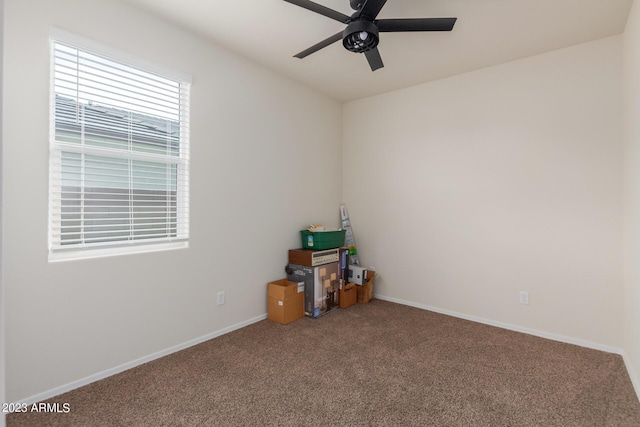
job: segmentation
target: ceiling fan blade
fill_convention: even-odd
[[[375,19],[385,4],[387,0],[366,0],[358,16],[365,16],[371,19],[371,20]]]
[[[421,18],[416,19],[383,19],[374,21],[380,32],[394,32],[417,31],[451,31],[457,19],[457,18]]]
[[[377,48],[376,46],[376,48],[365,52],[365,55],[370,66],[372,71],[374,71],[380,68],[384,67],[380,54]]]
[[[285,1],[330,18],[346,24],[350,21],[350,17],[342,13],[313,2],[308,0],[283,0]]]
[[[334,43],[342,38],[343,33],[340,32],[322,41],[303,51],[293,56],[301,59],[317,51]]]

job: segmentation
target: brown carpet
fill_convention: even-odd
[[[370,303],[332,312],[318,319],[305,318],[285,326],[266,320],[51,399],[52,403],[70,403],[70,413],[29,413],[8,415],[8,426],[372,426],[640,426],[640,405],[620,356],[557,342],[384,301],[374,300]]]

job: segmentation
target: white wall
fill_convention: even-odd
[[[626,364],[637,392],[640,397],[640,120],[640,52],[640,4],[636,1],[633,6],[624,32],[624,77],[625,111],[624,133],[625,147],[625,290],[624,296],[625,306],[625,341]]]
[[[5,337],[4,291],[4,269],[3,242],[0,237],[0,402],[6,402],[5,395]],[[0,0],[0,99],[3,92],[3,69],[4,47],[4,0]],[[3,188],[4,182],[2,174],[0,172],[0,235],[4,235],[3,206]],[[0,102],[0,165],[2,164],[3,152],[3,136],[2,127],[3,121],[2,102]],[[6,413],[0,414],[0,427],[5,427]]]
[[[4,183],[5,257],[7,401],[41,397],[156,353],[266,315],[266,282],[283,277],[288,248],[300,247],[299,229],[312,222],[337,226],[342,181],[341,146],[342,105],[115,0],[6,0],[6,11],[3,179]],[[175,251],[50,264],[47,259],[49,32],[52,25],[192,75],[191,225],[190,249]],[[226,305],[216,308],[216,292],[226,290]]]
[[[7,390],[2,402],[42,396],[195,339],[262,317],[266,310],[265,283],[282,276],[288,248],[298,245],[297,227],[313,222],[337,225],[337,209],[341,192],[348,205],[363,263],[377,267],[376,293],[391,299],[548,334],[603,348],[624,348],[636,373],[640,370],[640,343],[638,338],[640,281],[636,270],[623,277],[622,37],[610,38],[351,103],[341,105],[115,0],[6,0],[6,15],[2,201],[5,292]],[[52,264],[47,263],[48,65],[48,31],[52,25],[193,75],[191,194],[191,242],[188,250]],[[630,219],[640,204],[640,152],[636,137],[640,129],[627,115],[627,160],[625,217],[633,235],[640,237],[640,220]],[[637,4],[625,33],[627,112],[640,111],[640,88],[631,78],[640,70]],[[228,304],[216,309],[215,294],[225,289]],[[518,305],[518,291],[530,291],[531,305]],[[627,260],[640,266],[640,251],[634,246]]]
[[[374,266],[380,274],[375,293],[391,299],[600,348],[620,351],[623,345],[622,226],[622,50],[621,35],[346,104],[343,115],[344,199],[348,204],[363,265]],[[530,305],[519,305],[519,291],[529,291]]]

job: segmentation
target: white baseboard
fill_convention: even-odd
[[[632,364],[628,358],[628,357],[625,351],[622,355],[629,376],[637,396],[640,401],[640,383],[638,379],[637,372],[633,368]]]
[[[637,397],[640,401],[640,379],[633,367],[624,349],[605,345],[575,338],[532,329],[497,321],[482,318],[426,305],[377,294],[373,296],[378,299],[422,309],[480,323],[505,329],[528,334],[552,340],[580,346],[615,354],[621,355]]]
[[[523,327],[511,324],[469,315],[426,305],[376,294],[373,296],[378,299],[422,309],[484,324],[540,337],[548,339],[611,353],[622,355],[624,354],[623,349],[579,339]]]
[[[267,313],[230,326],[200,337],[143,357],[89,376],[81,379],[23,399],[15,403],[24,403],[28,405],[52,398],[56,396],[125,371],[135,367],[185,349],[252,324],[263,320],[267,318]]]
[[[23,399],[15,403],[24,403],[28,405],[45,400],[114,375],[143,364],[196,345],[209,340],[266,319],[268,314],[258,316],[175,346],[149,355],[64,385]],[[623,359],[637,396],[640,401],[640,384],[637,376],[623,349],[607,346],[592,342],[522,327],[515,325],[482,318],[400,299],[375,294],[374,298],[430,311],[505,329],[528,334],[561,342],[621,355]]]

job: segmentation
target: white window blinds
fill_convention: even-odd
[[[189,203],[188,180],[189,159],[188,126],[189,84],[160,76],[55,40],[52,44],[52,70],[50,161],[50,209],[49,244],[51,252],[182,241],[187,240],[189,231],[188,214]]]

